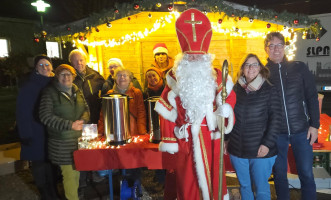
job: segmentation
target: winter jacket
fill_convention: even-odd
[[[260,145],[264,145],[269,148],[269,153],[264,157],[271,157],[277,154],[276,139],[277,141],[278,128],[280,125],[280,107],[278,98],[274,98],[277,94],[276,88],[272,86],[266,81],[265,81],[259,90],[246,93],[245,89],[237,82],[233,89],[235,91],[237,99],[234,109],[236,120],[232,131],[229,135],[228,152],[233,155],[242,158],[256,158],[257,156]]]
[[[38,74],[35,71],[30,74],[29,80],[23,85],[18,94],[16,106],[16,119],[18,130],[19,136],[21,140],[21,160],[41,161],[45,160],[46,155],[45,140],[45,135],[46,133],[45,126],[40,122],[38,113],[41,93],[41,90],[51,81],[52,77],[46,77],[42,75]]]
[[[90,113],[90,123],[98,124],[98,121],[101,108],[101,100],[99,97],[99,92],[100,90],[102,95],[103,94],[109,90],[109,88],[105,88],[105,81],[103,77],[96,71],[86,66],[86,72],[85,76],[83,76],[77,72],[77,76],[74,81],[74,84],[78,86],[78,88],[82,90],[86,101],[89,107]]]
[[[72,164],[73,160],[73,151],[78,150],[78,139],[81,135],[82,131],[78,131],[72,130],[72,125],[74,121],[79,120],[84,120],[84,124],[89,121],[89,112],[87,104],[82,93],[77,86],[73,85],[72,90],[72,94],[71,96],[66,93],[59,90],[57,85],[58,83],[54,81],[54,82],[43,90],[41,98],[40,105],[39,113],[41,122],[47,126],[48,140],[48,155],[50,159],[53,163],[61,165],[68,164]]]
[[[161,95],[165,86],[164,84],[159,90],[155,91],[147,87],[144,92],[144,99],[146,99],[150,97],[158,96],[162,96]]]
[[[315,82],[313,76],[306,65],[302,62],[295,61],[289,62],[285,59],[280,63],[274,63],[270,60],[268,60],[268,64],[266,65],[269,69],[271,74],[270,81],[274,84],[277,89],[282,109],[282,121],[279,130],[280,134],[292,134],[301,133],[308,130],[309,126],[311,126],[318,129],[320,124],[319,120],[320,118],[318,98]]]

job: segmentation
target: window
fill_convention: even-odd
[[[54,42],[46,41],[47,56],[51,58],[60,58],[60,50],[59,46],[60,46],[58,42]]]
[[[7,39],[0,38],[0,57],[8,57],[9,51],[9,44]]]

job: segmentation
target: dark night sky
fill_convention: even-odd
[[[128,2],[131,0],[43,0],[48,3],[52,5],[51,6],[44,15],[44,20],[50,22],[61,24],[78,20],[88,16],[92,13],[100,11],[104,9],[110,9],[114,8],[114,2],[118,1],[121,2]],[[228,0],[231,1],[250,6],[255,5],[259,8],[268,9],[273,9],[279,12],[286,10],[290,12],[301,13],[309,15],[314,14],[331,13],[331,0]],[[39,20],[39,16],[35,7],[31,6],[31,3],[37,0],[1,0],[0,7],[0,17],[5,17],[26,19],[33,20]]]

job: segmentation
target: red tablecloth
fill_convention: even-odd
[[[112,169],[126,169],[133,168],[146,167],[149,169],[174,169],[176,161],[176,154],[171,154],[158,151],[158,144],[149,143],[147,137],[139,137],[144,139],[142,142],[126,144],[126,145],[105,149],[84,149],[78,150],[74,152],[74,158],[76,169],[79,171],[92,171]],[[233,171],[232,167],[230,163],[229,156],[225,155],[224,160],[225,165],[225,169],[229,171]]]
[[[90,171],[112,169],[123,169],[145,167],[152,169],[173,169],[176,161],[176,154],[172,155],[168,153],[158,152],[158,144],[148,143],[148,136],[139,136],[143,140],[142,142],[126,144],[126,145],[115,148],[103,149],[85,149],[74,151],[74,157],[76,169],[80,171]],[[320,120],[321,124],[319,131],[318,141],[323,147],[318,148],[314,144],[314,152],[331,152],[331,142],[327,141],[330,136],[329,126],[331,125],[331,117],[325,114],[321,114]],[[290,147],[289,149],[288,156],[288,173],[297,173],[293,153]],[[224,155],[224,162],[226,171],[234,171],[231,165],[230,160],[228,155]]]

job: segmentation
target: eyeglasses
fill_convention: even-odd
[[[50,65],[46,63],[47,64],[44,64],[40,63],[39,66],[41,67],[45,66],[48,67]]]
[[[117,74],[118,79],[119,78],[122,77],[125,78],[129,76],[126,74]]]
[[[63,73],[59,74],[61,77],[71,77],[73,75],[70,73]]]
[[[268,48],[271,50],[272,50],[276,49],[274,48],[281,49],[284,47],[284,44],[280,43],[278,44],[269,44]]]
[[[249,69],[250,68],[255,69],[259,68],[260,64],[258,63],[245,63],[244,66],[245,69]]]
[[[111,69],[115,69],[120,66],[115,64],[113,65],[109,65],[109,67],[107,68]]]

